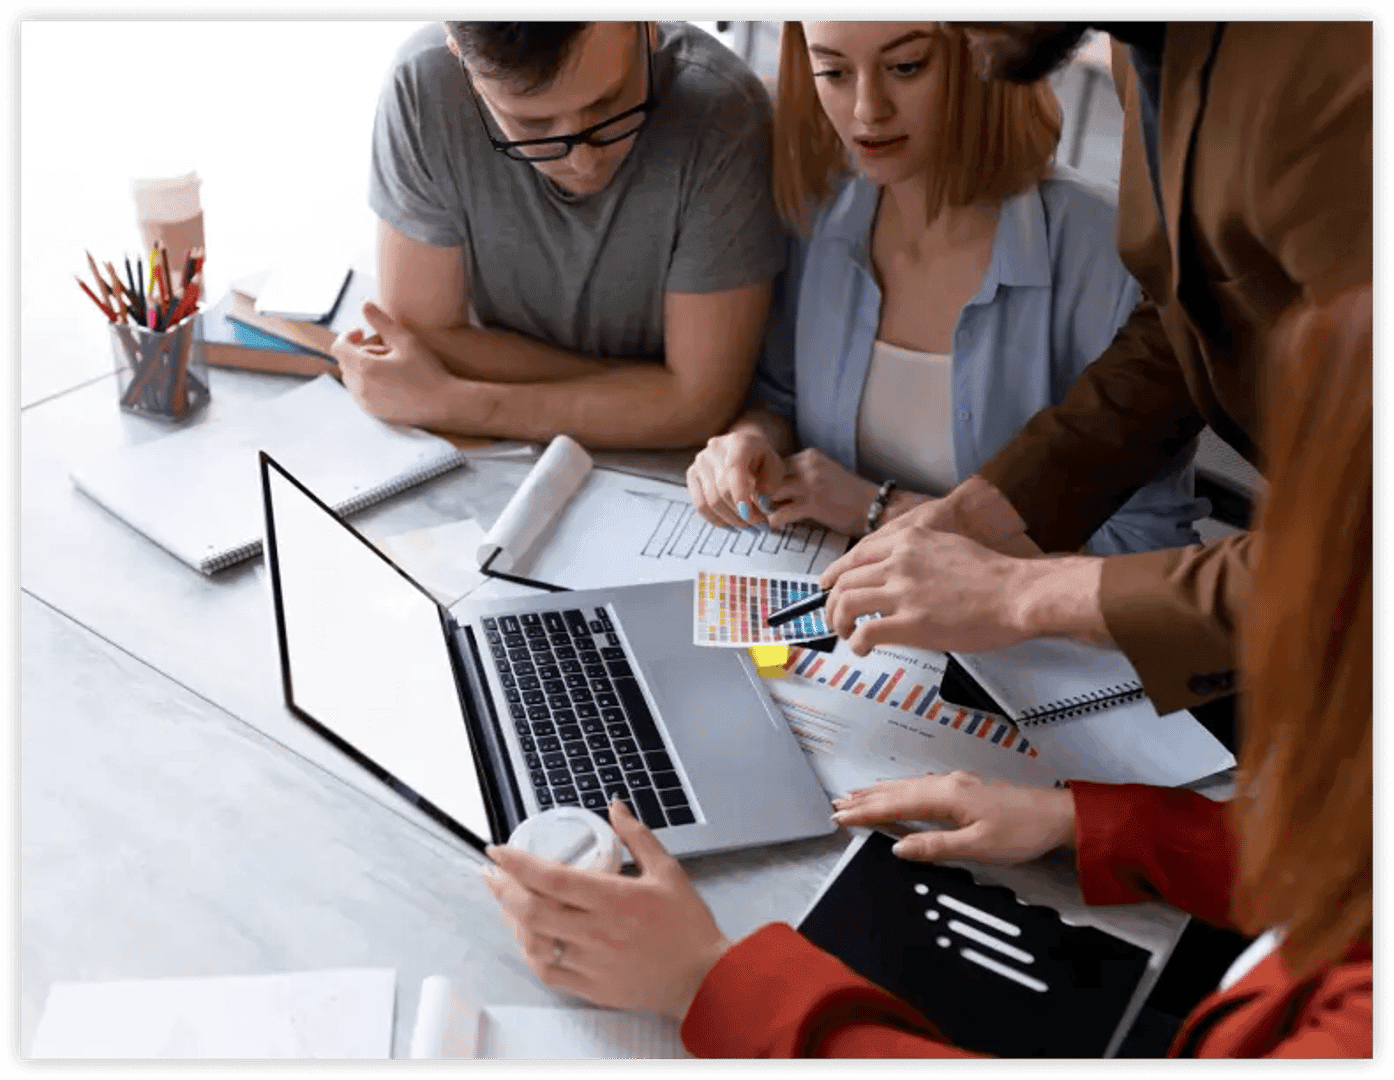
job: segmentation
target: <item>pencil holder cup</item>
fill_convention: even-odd
[[[115,322],[109,326],[116,369],[120,407],[129,412],[170,422],[181,422],[198,415],[210,400],[207,360],[201,329],[202,310],[198,309],[163,332]]]

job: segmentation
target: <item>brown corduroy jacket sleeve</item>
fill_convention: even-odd
[[[1165,219],[1159,211],[1143,149],[1135,76],[1124,50],[1115,46],[1113,66],[1125,117],[1119,196],[1119,254],[1143,288],[1144,300],[1098,360],[1081,374],[1064,402],[1037,414],[980,472],[1021,514],[1033,539],[1047,551],[1074,550],[1205,423],[1261,468],[1261,409],[1273,328],[1286,307],[1298,299],[1323,300],[1344,286],[1369,279],[1372,259],[1372,48],[1369,22],[1169,24],[1162,73],[1158,168]],[[1161,712],[1194,704],[1235,690],[1234,630],[1248,596],[1252,543],[1242,537],[1215,545],[1109,558],[1105,566],[1101,598],[1104,620]]]

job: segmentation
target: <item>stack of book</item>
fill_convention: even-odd
[[[238,280],[221,300],[203,314],[202,329],[208,362],[211,366],[309,376],[327,373],[337,375],[337,365],[329,350],[340,332],[361,324],[362,302],[375,296],[375,281],[371,275],[345,269],[317,282],[309,295],[277,298],[284,292],[278,285],[285,275],[270,271]]]

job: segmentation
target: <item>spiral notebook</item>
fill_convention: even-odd
[[[946,673],[943,697],[957,703],[1004,714],[1021,729],[1033,729],[1032,740],[1057,772],[1057,779],[1090,780],[1109,783],[1144,783],[1168,786],[1187,784],[1234,766],[1234,756],[1186,709],[1159,715],[1123,652],[1089,646],[1058,638],[1038,638],[1005,649],[952,655],[980,692],[976,699],[959,701]]]
[[[362,410],[341,384],[326,374],[269,401],[244,404],[222,411],[216,401],[208,417],[191,428],[113,453],[105,451],[75,465],[70,477],[81,491],[161,547],[206,575],[257,555],[261,550],[262,508],[258,451],[265,450],[294,470],[340,514],[351,515],[464,463],[467,455],[449,441],[418,429],[384,423]]]
[[[1121,651],[1090,646],[1059,638],[1036,638],[1008,648],[974,653],[955,653],[959,662],[1020,727],[1031,727],[1094,713],[1145,699],[1146,694],[1131,664]]]

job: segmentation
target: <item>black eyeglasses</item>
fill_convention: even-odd
[[[494,137],[467,69],[461,64],[472,99],[492,148],[510,158],[530,162],[556,160],[567,156],[576,145],[583,143],[599,147],[608,146],[634,136],[647,120],[648,115],[657,104],[653,70],[653,53],[646,23],[640,23],[639,28],[646,45],[648,86],[645,101],[615,116],[573,134],[537,139],[502,141]]]

